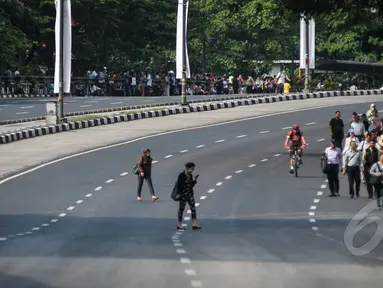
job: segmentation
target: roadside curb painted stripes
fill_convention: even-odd
[[[201,105],[186,107],[175,107],[165,108],[162,110],[141,112],[123,115],[101,117],[97,119],[72,122],[49,126],[26,129],[9,133],[0,134],[0,144],[6,144],[25,139],[57,133],[93,127],[117,123],[157,117],[187,113],[210,111],[222,109],[233,108],[241,106],[246,106],[260,104],[299,100],[324,98],[329,97],[346,96],[383,95],[383,91],[377,90],[361,90],[359,91],[329,92],[324,92],[301,94],[281,95],[248,99],[232,100],[215,103],[204,103]]]

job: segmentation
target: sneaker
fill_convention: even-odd
[[[142,198],[141,197],[137,197],[137,201],[142,201]]]
[[[159,199],[160,198],[156,196],[152,196],[152,201],[155,201]]]

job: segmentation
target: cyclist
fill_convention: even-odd
[[[306,147],[306,143],[305,138],[302,131],[300,129],[299,125],[293,125],[291,130],[288,133],[287,138],[286,136],[285,147],[286,149],[290,149],[290,173],[294,173],[293,161],[292,157],[294,153],[294,149],[298,149],[298,153],[300,160],[300,164],[303,164],[302,157],[302,149],[300,148],[304,148]],[[288,145],[289,140],[290,141],[290,145],[288,147]]]

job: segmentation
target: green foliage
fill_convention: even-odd
[[[299,14],[304,12],[314,15],[317,28],[317,38],[316,42],[318,55],[327,58],[368,62],[383,62],[383,26],[381,1],[374,0],[307,0],[299,2],[288,0],[191,0],[188,27],[188,48],[191,68],[194,73],[202,72],[203,64],[203,44],[206,40],[206,72],[212,71],[216,73],[247,72],[255,68],[267,70],[271,60],[282,60],[291,59],[292,49],[299,45]],[[117,72],[126,69],[167,70],[176,68],[172,62],[175,58],[177,0],[72,0],[73,58],[73,70],[75,75],[84,76],[85,70],[106,67]],[[36,72],[40,66],[54,67],[55,37],[54,33],[55,17],[55,0],[0,0],[0,70],[8,65],[22,68],[24,73],[31,71]],[[262,66],[251,60],[263,61]],[[295,60],[300,55],[295,54]]]

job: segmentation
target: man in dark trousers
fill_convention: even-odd
[[[329,124],[330,128],[330,137],[336,141],[336,147],[342,149],[342,142],[344,138],[344,125],[343,120],[339,117],[341,117],[341,112],[336,110],[335,117],[331,119]]]
[[[371,139],[369,142],[369,148],[366,149],[363,154],[362,161],[363,159],[364,169],[364,178],[366,185],[368,193],[369,199],[373,199],[373,186],[370,182],[370,170],[373,164],[377,163],[379,160],[380,154],[381,152],[375,147],[376,141],[375,139]]]

